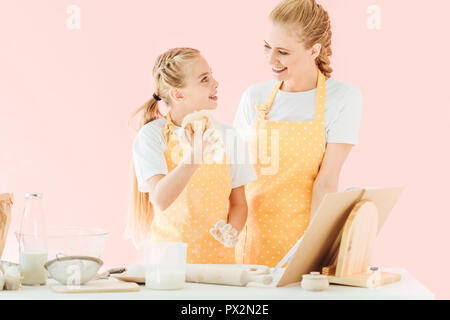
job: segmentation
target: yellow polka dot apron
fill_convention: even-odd
[[[187,263],[196,264],[224,264],[235,263],[235,253],[233,248],[226,248],[209,234],[209,230],[221,219],[227,221],[228,212],[227,206],[231,189],[230,166],[226,159],[220,164],[210,162],[202,163],[197,169],[182,192],[167,210],[162,211],[155,209],[152,225],[152,241],[175,241],[187,243]],[[167,146],[165,157],[169,173],[175,169],[182,158],[182,148],[174,133],[174,125],[168,112],[166,117],[167,122],[163,132]]]
[[[274,267],[285,255],[303,234],[309,223],[313,184],[318,173],[326,148],[324,118],[326,86],[324,75],[319,71],[317,85],[315,119],[311,121],[296,122],[278,121],[267,121],[266,117],[283,82],[278,83],[273,89],[265,104],[256,106],[259,114],[255,126],[255,131],[249,142],[249,148],[258,178],[246,186],[246,193],[249,211],[246,227],[240,238],[236,251],[237,263],[258,264]]]

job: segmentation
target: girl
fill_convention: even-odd
[[[138,246],[148,238],[155,241],[180,241],[188,244],[187,263],[221,263],[226,264],[235,263],[234,248],[228,248],[215,239],[221,240],[220,233],[225,224],[217,221],[228,221],[228,228],[236,231],[236,238],[246,222],[247,210],[244,188],[245,184],[257,178],[250,164],[238,164],[234,161],[210,164],[205,161],[209,151],[216,141],[211,131],[193,135],[186,130],[180,135],[181,124],[185,116],[195,111],[216,109],[217,105],[217,82],[213,77],[209,66],[198,50],[189,48],[174,48],[159,56],[153,69],[155,93],[152,98],[133,115],[143,110],[141,127],[134,141],[133,151],[135,174],[133,175],[134,187],[133,208],[129,223],[128,232]],[[160,99],[168,105],[169,111],[165,117],[161,116],[158,106]],[[190,147],[188,152],[183,153],[177,136],[183,136]],[[235,139],[226,139],[227,150],[234,150]],[[219,124],[229,138],[232,127]],[[192,160],[194,155],[200,154],[201,163]],[[213,229],[216,224],[219,229]]]
[[[354,86],[331,78],[332,69],[330,65],[331,45],[331,29],[328,13],[314,0],[286,0],[277,6],[270,15],[270,29],[264,44],[265,53],[275,79],[251,86],[243,95],[234,124],[249,140],[250,147],[254,152],[269,135],[271,143],[265,151],[272,156],[269,164],[264,158],[269,158],[260,152],[255,157],[258,180],[247,185],[246,192],[249,209],[246,232],[238,246],[238,262],[242,263],[275,266],[303,234],[325,193],[337,192],[338,180],[344,162],[358,139],[358,133],[362,112],[362,97],[359,89]]]

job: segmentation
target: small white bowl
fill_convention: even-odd
[[[310,272],[312,273],[303,275],[303,278],[301,284],[302,288],[308,291],[324,291],[328,289],[329,287],[329,283],[328,278],[326,275],[322,275],[318,272]]]

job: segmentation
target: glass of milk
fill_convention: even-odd
[[[180,242],[155,242],[153,241],[146,244],[145,250],[146,258],[146,264],[145,279],[146,287],[153,289],[166,290],[184,289],[186,273],[186,266],[187,244]]]

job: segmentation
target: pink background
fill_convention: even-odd
[[[141,261],[142,254],[122,238],[126,217],[128,172],[132,141],[127,125],[128,118],[152,93],[151,69],[157,55],[172,46],[192,46],[202,50],[219,82],[219,108],[214,115],[224,122],[231,123],[242,93],[250,84],[270,79],[271,72],[264,59],[263,44],[269,11],[277,4],[278,0],[228,1],[205,0],[177,1],[0,0],[0,144],[0,192],[14,192],[13,220],[3,259],[18,261],[18,247],[12,231],[18,230],[25,192],[44,192],[48,224],[103,227],[110,232],[103,257],[107,266],[122,266]],[[407,186],[405,191],[378,238],[373,259],[373,265],[405,268],[441,299],[450,298],[449,279],[443,275],[450,262],[448,246],[450,241],[449,160],[448,144],[450,119],[448,82],[450,47],[450,1],[444,0],[416,1],[398,0],[320,0],[331,16],[333,32],[333,77],[360,87],[364,97],[364,114],[360,132],[360,143],[352,152],[341,175],[341,189],[350,186]],[[81,8],[81,29],[72,31],[66,26],[67,8],[71,3]],[[381,30],[371,30],[366,26],[367,8],[375,4],[381,8]]]

